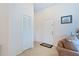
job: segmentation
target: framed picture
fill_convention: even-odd
[[[69,16],[62,16],[61,19],[61,24],[67,24],[72,23],[72,15],[67,15]]]

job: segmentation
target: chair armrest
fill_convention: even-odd
[[[77,52],[67,49],[60,47],[56,47],[57,50],[60,56],[79,56],[79,52]]]

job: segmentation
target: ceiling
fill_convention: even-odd
[[[35,3],[34,6],[34,11],[37,12],[38,12],[51,6],[57,4],[55,3]]]

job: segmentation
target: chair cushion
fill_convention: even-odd
[[[78,51],[77,50],[75,46],[72,42],[67,40],[68,39],[64,39],[63,42],[64,48],[69,49],[74,51]]]
[[[64,46],[62,41],[61,39],[58,43],[58,46],[63,48]]]

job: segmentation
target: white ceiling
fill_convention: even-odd
[[[34,6],[34,11],[37,12],[38,12],[51,6],[57,4],[55,3],[35,3]]]

